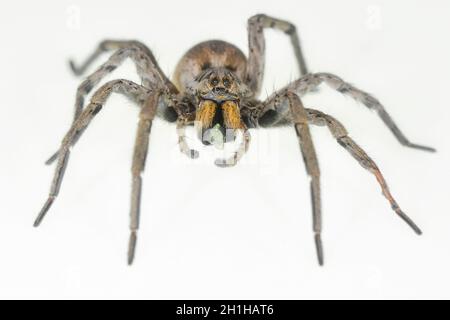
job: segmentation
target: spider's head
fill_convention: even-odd
[[[198,134],[203,143],[208,144],[221,145],[229,140],[234,140],[235,134],[235,130],[243,128],[243,123],[240,113],[240,103],[241,99],[247,97],[250,93],[248,89],[233,72],[225,68],[213,68],[205,70],[196,79],[197,84],[196,93],[199,103],[196,113],[196,125]]]
[[[201,100],[212,100],[219,104],[225,101],[238,101],[240,98],[249,94],[248,89],[232,71],[226,68],[209,68],[202,72],[196,79],[197,84],[196,93]]]

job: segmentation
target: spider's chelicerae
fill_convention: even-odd
[[[300,98],[324,83],[333,89],[356,100],[376,112],[402,145],[428,151],[435,149],[411,143],[403,134],[377,99],[330,73],[309,73],[304,60],[295,26],[288,22],[260,14],[248,19],[249,54],[247,58],[237,47],[224,41],[212,40],[197,44],[182,57],[176,69],[172,83],[163,73],[150,50],[141,42],[104,40],[80,68],[71,63],[74,73],[79,76],[104,52],[115,51],[108,60],[82,82],[77,91],[73,124],[64,138],[58,151],[46,163],[58,160],[49,196],[34,224],[38,226],[58,195],[72,146],[76,143],[92,120],[101,110],[112,93],[119,93],[132,99],[141,109],[132,164],[132,176],[130,237],[128,251],[128,264],[133,262],[139,224],[139,215],[142,180],[152,123],[155,116],[172,123],[176,122],[180,151],[192,159],[197,158],[199,153],[189,147],[185,135],[186,126],[194,125],[199,138],[204,144],[217,146],[235,139],[239,133],[243,138],[231,157],[216,160],[215,164],[220,167],[234,166],[248,149],[250,141],[249,128],[292,126],[296,132],[311,186],[314,236],[319,265],[324,262],[321,235],[320,171],[308,125],[326,126],[338,143],[354,157],[361,165],[375,176],[392,208],[418,235],[422,232],[416,225],[401,209],[391,194],[378,166],[349,136],[343,125],[331,116],[317,110],[305,108]],[[279,30],[289,36],[300,70],[300,77],[263,101],[258,100],[263,80],[265,56],[265,41],[263,32],[267,27]],[[101,86],[93,95],[89,103],[84,108],[84,99],[104,77],[113,71],[128,57],[134,62],[142,82],[141,86],[128,80],[113,80]]]

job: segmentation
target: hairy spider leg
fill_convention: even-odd
[[[265,39],[263,29],[270,28],[281,31],[290,37],[290,39],[299,68],[300,76],[306,75],[309,72],[303,55],[298,34],[295,25],[287,21],[279,19],[262,14],[259,14],[252,17],[248,20],[248,30],[249,52],[246,79],[246,83],[255,94],[255,97],[259,95],[262,85],[264,75],[265,59]]]
[[[115,70],[129,57],[134,62],[137,72],[141,79],[143,86],[148,88],[167,87],[170,92],[177,93],[176,87],[171,83],[160,69],[150,49],[140,42],[132,41],[107,40],[100,43],[98,47],[86,60],[80,67],[76,67],[73,61],[70,62],[73,70],[76,75],[80,75],[85,72],[88,67],[99,57],[101,53],[111,50],[116,50],[109,58],[106,62],[102,64],[99,68],[85,79],[79,86],[77,90],[74,111],[73,123],[78,117],[83,109],[86,96],[90,93],[92,89],[100,83],[102,79]],[[44,163],[48,165],[53,163],[58,157],[58,152],[56,152]],[[78,135],[74,140],[74,144],[79,139]]]
[[[367,155],[365,151],[354,142],[348,135],[348,133],[344,126],[334,118],[326,114],[316,110],[310,109],[306,109],[308,114],[308,121],[312,124],[322,126],[327,126],[333,136],[341,146],[349,152],[358,162],[361,166],[373,174],[376,178],[382,190],[383,194],[389,202],[394,212],[410,226],[416,234],[420,235],[422,232],[418,226],[401,210],[397,202],[393,197],[381,172],[374,161]]]
[[[55,171],[48,198],[38,215],[34,223],[35,228],[39,226],[59,193],[63,178],[68,162],[70,154],[70,150],[73,145],[75,139],[80,137],[82,132],[87,128],[91,121],[101,110],[112,93],[120,93],[130,98],[138,104],[144,106],[141,112],[136,140],[132,171],[133,178],[132,183],[132,193],[130,230],[131,231],[128,258],[128,262],[131,264],[133,260],[136,241],[136,235],[139,223],[139,215],[140,197],[142,180],[140,175],[144,168],[148,144],[148,136],[150,133],[151,125],[156,109],[158,94],[151,95],[150,90],[128,80],[115,80],[107,83],[94,93],[90,103],[82,112],[63,139],[59,151],[58,162]]]
[[[300,147],[307,172],[310,178],[310,186],[313,216],[313,225],[314,237],[319,265],[323,266],[324,260],[323,249],[321,237],[322,226],[321,207],[320,175],[320,171],[318,161],[313,142],[309,129],[307,113],[299,97],[294,93],[289,92],[287,96],[294,125],[299,141]]]

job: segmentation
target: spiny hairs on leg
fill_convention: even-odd
[[[343,94],[351,97],[355,100],[363,104],[368,108],[376,111],[381,119],[394,135],[401,144],[407,147],[432,152],[437,151],[433,148],[410,142],[402,132],[385,109],[383,105],[373,96],[353,86],[337,76],[329,73],[316,73],[307,75],[299,79],[288,86],[288,90],[292,90],[296,92],[301,96],[313,90],[323,82],[333,89]]]

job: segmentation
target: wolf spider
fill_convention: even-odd
[[[376,98],[346,82],[337,76],[329,73],[309,73],[304,60],[296,27],[289,22],[264,15],[259,13],[248,20],[249,53],[248,58],[233,44],[217,40],[207,41],[196,45],[183,56],[178,64],[172,83],[161,71],[151,51],[142,43],[135,41],[104,40],[80,67],[71,62],[73,72],[80,76],[103,52],[114,51],[109,59],[79,85],[76,96],[75,113],[72,126],[64,138],[59,149],[46,163],[58,160],[49,196],[33,225],[38,226],[57,197],[69,158],[71,148],[79,139],[92,120],[101,110],[112,93],[119,93],[133,100],[141,108],[132,163],[131,219],[128,253],[128,265],[133,263],[139,222],[142,179],[148,147],[150,133],[153,119],[157,116],[171,123],[176,122],[180,151],[192,159],[199,157],[198,151],[190,148],[186,140],[185,127],[194,125],[199,139],[205,144],[218,146],[235,138],[239,134],[242,138],[231,157],[216,160],[215,164],[220,167],[234,166],[248,149],[250,141],[249,128],[263,128],[290,125],[296,130],[307,173],[310,177],[313,218],[313,229],[318,261],[321,266],[324,262],[321,235],[322,225],[320,191],[320,171],[309,128],[309,124],[327,127],[337,142],[353,156],[361,165],[375,176],[394,212],[408,224],[418,235],[422,234],[418,226],[402,211],[390,192],[383,176],[375,163],[349,136],[343,125],[331,116],[317,110],[305,108],[300,98],[323,83],[375,111],[402,145],[427,151],[435,151],[431,148],[411,143],[400,130],[385,109]],[[269,28],[279,30],[289,36],[300,70],[300,77],[262,101],[258,100],[263,80],[265,56],[265,41],[263,30]],[[141,80],[141,85],[125,79],[109,81],[96,91],[85,108],[84,99],[104,77],[113,71],[128,57],[133,61]]]

